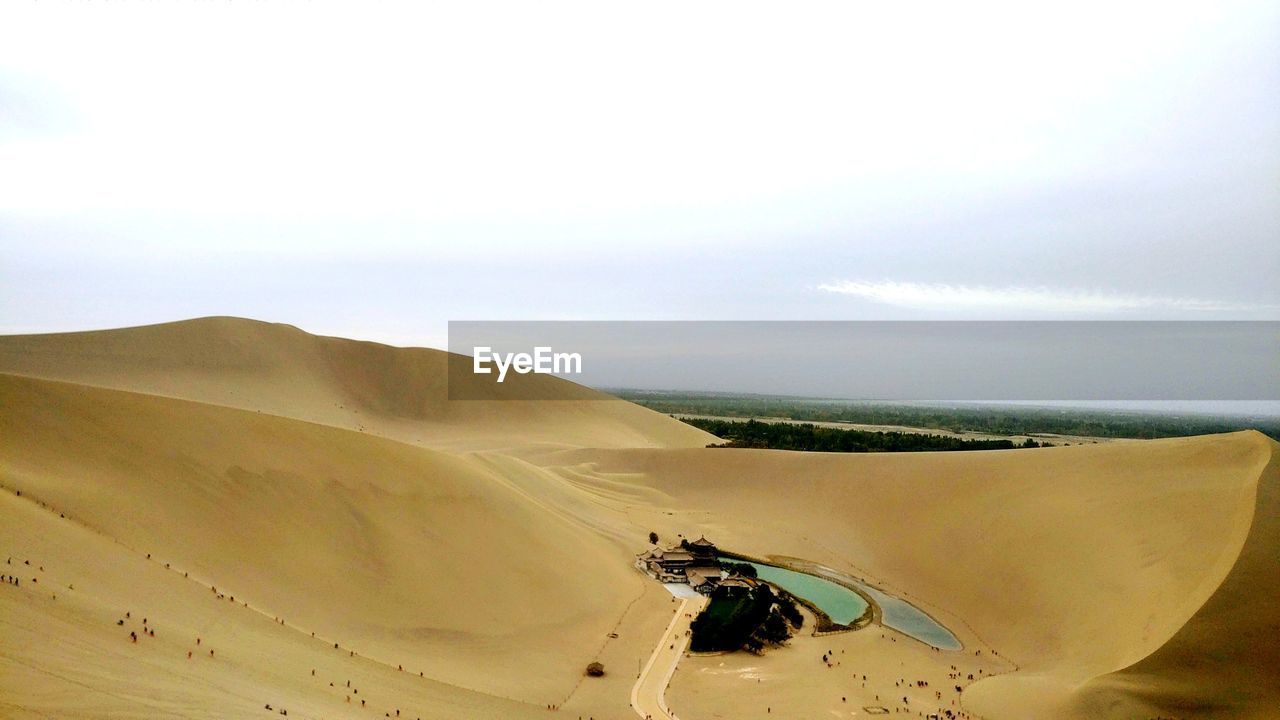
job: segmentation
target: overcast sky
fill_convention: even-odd
[[[315,332],[442,347],[448,319],[1280,319],[1280,3],[1271,2],[922,4],[882,3],[451,3],[6,3],[0,10],[0,333],[86,329],[225,313],[296,324]]]

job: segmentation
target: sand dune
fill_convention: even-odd
[[[948,625],[967,646],[961,653],[937,653],[883,628],[793,641],[792,647],[767,655],[685,659],[666,698],[681,718],[847,716],[867,702],[909,696],[913,713],[950,686],[952,664],[976,677],[940,703],[986,718],[1273,717],[1278,691],[1277,444],[1256,433],[1038,450],[890,455],[836,455],[703,448],[708,436],[662,416],[549,377],[515,390],[560,401],[446,401],[443,353],[311,336],[286,326],[221,318],[118,331],[0,339],[0,552],[25,582],[0,586],[0,715],[21,717],[217,717],[261,715],[267,702],[300,717],[360,717],[402,709],[408,717],[541,717],[556,703],[561,717],[628,718],[630,685],[671,617],[671,598],[628,566],[647,534],[703,533],[744,553],[802,557],[856,575],[910,599]],[[136,644],[137,617],[117,626],[124,611],[147,613],[159,633]],[[583,681],[582,667],[598,658],[611,670],[604,679]],[[218,657],[187,657],[197,636],[216,644]],[[355,681],[371,709],[346,702],[348,678]],[[907,676],[931,679],[929,691],[894,685]],[[816,658],[832,651],[843,661],[828,669]]]
[[[626,547],[564,515],[572,490],[552,477],[524,477],[510,464],[500,476],[482,463],[375,437],[267,415],[171,399],[0,375],[7,482],[107,536],[178,566],[274,615],[369,655],[412,664],[434,677],[503,694],[542,690],[550,701],[592,657],[559,651],[552,637],[583,648],[597,644],[644,585],[625,561]],[[500,673],[477,679],[472,668],[517,659],[528,664],[519,677]]]
[[[276,623],[272,616],[216,596],[207,586],[72,521],[8,491],[0,495],[0,545],[10,564],[0,566],[0,573],[21,575],[22,586],[0,585],[0,716],[11,718],[195,718],[270,717],[264,706],[287,710],[290,717],[381,717],[400,708],[403,717],[543,718],[548,714],[541,706],[473,692],[362,657],[352,657],[327,641]],[[157,636],[142,635],[144,617]],[[130,641],[129,632],[141,634],[137,644]],[[360,699],[367,701],[367,711],[360,711]]]
[[[0,337],[0,372],[32,376],[203,402],[377,434],[420,445],[460,450],[512,447],[702,447],[714,437],[649,410],[547,375],[512,376],[502,387],[504,400],[448,402],[448,352],[421,348],[398,348],[375,343],[312,335],[291,326],[235,318],[217,317],[108,331]],[[484,397],[485,384],[472,382],[470,397]],[[466,373],[453,381],[471,382]]]
[[[584,462],[601,472],[639,475],[655,488],[679,497],[684,515],[666,518],[655,512],[651,522],[674,529],[691,519],[705,524],[721,540],[748,553],[804,557],[865,578],[910,598],[952,625],[967,643],[996,649],[1021,670],[968,688],[965,705],[988,717],[1107,717],[1095,703],[1082,710],[1076,686],[1144,659],[1198,624],[1200,612],[1215,591],[1231,594],[1229,577],[1267,575],[1275,582],[1275,568],[1241,555],[1247,537],[1274,522],[1274,515],[1255,514],[1255,503],[1275,486],[1274,443],[1258,433],[1141,443],[959,454],[833,455],[734,450],[625,450],[568,452],[548,462]],[[1221,643],[1271,643],[1248,628],[1276,622],[1276,612],[1254,604],[1224,620],[1232,629],[1210,633]],[[1253,705],[1261,717],[1272,712],[1264,694]],[[1240,651],[1244,657],[1271,657],[1269,648]],[[1158,692],[1162,686],[1146,681],[1143,692]],[[734,716],[751,717],[749,705]]]
[[[1124,670],[1092,680],[1073,696],[1074,709],[1082,716],[1154,715],[1180,717],[1275,717],[1280,707],[1280,616],[1275,599],[1280,597],[1280,486],[1280,458],[1272,446],[1272,457],[1256,489],[1256,502],[1247,538],[1228,576],[1220,583],[1210,598],[1174,636],[1150,655]]]

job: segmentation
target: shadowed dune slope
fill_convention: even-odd
[[[419,445],[461,450],[512,447],[701,447],[715,440],[711,435],[650,410],[548,375],[510,375],[501,388],[501,399],[449,401],[448,353],[434,349],[394,347],[370,342],[312,335],[292,326],[230,317],[212,317],[156,325],[100,331],[0,337],[0,372],[32,376],[204,402],[378,434]],[[462,372],[452,380],[468,383],[469,397],[493,397],[495,387]]]
[[[1075,709],[1081,717],[1112,716],[1151,716],[1274,719],[1280,712],[1280,510],[1280,456],[1274,453],[1258,487],[1256,509],[1248,537],[1232,570],[1211,597],[1171,639],[1151,655],[1120,672],[1098,678],[1085,685],[1075,696]]]

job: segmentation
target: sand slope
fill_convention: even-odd
[[[0,396],[6,409],[0,422],[6,481],[102,534],[180,567],[297,626],[371,655],[429,671],[430,676],[507,695],[543,691],[549,702],[591,657],[559,650],[550,636],[581,647],[595,646],[642,587],[641,577],[625,563],[626,547],[563,513],[573,491],[561,482],[507,466],[503,475],[486,470],[486,464],[363,434],[267,415],[172,399],[0,375]],[[522,674],[474,678],[475,666],[517,660],[527,664]]]
[[[662,415],[575,384],[546,375],[511,376],[502,389],[507,400],[448,402],[447,352],[421,348],[397,348],[376,343],[312,335],[291,326],[229,317],[213,317],[158,325],[102,331],[0,337],[0,372],[127,390],[256,411],[387,436],[415,444],[459,450],[538,446],[563,447],[702,447],[714,437]],[[483,386],[474,382],[471,397],[485,397]],[[554,402],[528,400],[554,397]]]
[[[544,707],[466,690],[337,649],[327,641],[276,623],[271,616],[216,595],[206,586],[101,535],[11,492],[0,493],[0,563],[0,574],[21,576],[21,587],[0,583],[0,718],[220,718],[271,717],[284,708],[291,718],[382,717],[400,710],[402,718],[455,717],[491,719],[547,717]],[[155,638],[143,633],[144,626],[156,630]],[[137,643],[130,642],[130,631],[141,636]]]
[[[1280,597],[1280,459],[1273,449],[1272,458],[1258,485],[1256,504],[1248,537],[1227,577],[1194,616],[1166,643],[1149,656],[1123,670],[1091,681],[1076,693],[1073,709],[1081,716],[1159,715],[1177,717],[1274,718],[1280,705],[1280,617],[1276,599]]]
[[[314,337],[288,326],[215,318],[120,331],[0,338],[0,425],[0,553],[24,585],[0,585],[0,715],[8,717],[241,717],[286,705],[292,717],[431,717],[520,718],[563,703],[562,717],[626,718],[635,665],[647,658],[670,617],[671,598],[628,565],[650,529],[669,539],[698,532],[745,553],[802,557],[878,583],[936,615],[967,644],[963,654],[935,653],[882,629],[825,638],[801,638],[773,656],[687,660],[677,673],[667,700],[680,717],[849,717],[860,697],[909,695],[913,714],[934,694],[894,685],[908,674],[947,688],[953,663],[978,677],[940,703],[989,718],[1271,717],[1277,702],[1278,467],[1275,443],[1256,433],[1036,450],[888,455],[839,455],[703,448],[709,436],[659,415],[552,378],[532,378],[512,391],[555,401],[447,402],[444,353]],[[848,667],[825,668],[817,657],[832,651],[857,658],[858,683]],[[130,642],[140,613],[159,626],[158,638]],[[583,681],[581,668],[598,658],[611,670],[602,680]],[[215,644],[218,658],[200,657],[196,637]],[[347,680],[372,704],[363,712]]]
[[[1223,582],[1239,574],[1276,576],[1275,567],[1241,554],[1250,533],[1275,521],[1256,511],[1257,498],[1275,490],[1274,442],[1254,432],[1222,436],[1024,451],[850,456],[738,450],[627,450],[570,452],[547,462],[579,463],[600,473],[643,477],[653,488],[679,498],[679,514],[654,513],[648,520],[663,532],[698,523],[724,542],[751,554],[800,556],[869,579],[914,601],[949,624],[970,647],[993,648],[1020,670],[967,687],[965,707],[988,717],[1133,717],[1122,705],[1110,716],[1095,702],[1083,709],[1077,686],[1140,661],[1188,633],[1197,639],[1186,653],[1214,652],[1200,640],[1213,635],[1215,643],[1245,644],[1240,660],[1270,659],[1273,641],[1251,629],[1276,623],[1277,609],[1251,597],[1247,583]],[[1194,630],[1214,593],[1224,593],[1247,610],[1216,620],[1226,627],[1206,633]],[[1246,675],[1224,670],[1218,687],[1192,691],[1194,698],[1235,694]],[[749,698],[725,683],[716,694],[685,678],[685,695]],[[1265,693],[1243,702],[1263,714],[1271,710]],[[1161,694],[1173,688],[1146,677],[1142,692]],[[752,717],[757,698],[732,707],[737,717]],[[796,710],[837,712],[839,707],[807,707],[797,701]],[[1156,676],[1172,678],[1179,674],[1162,668]]]

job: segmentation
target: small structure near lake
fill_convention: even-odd
[[[690,587],[701,594],[710,595],[723,582],[720,568],[704,567],[691,567],[686,570],[686,580]]]
[[[695,651],[730,651],[742,649],[761,654],[766,647],[783,645],[805,622],[793,597],[784,590],[775,591],[771,583],[757,578],[757,569],[752,563],[721,561],[718,548],[703,536],[696,540],[682,540],[680,545],[664,549],[657,545],[636,557],[635,567],[665,584],[683,584],[712,600],[691,624],[690,648]]]
[[[683,540],[680,545],[665,550],[657,546],[636,557],[635,567],[663,583],[681,583],[690,585],[697,592],[709,595],[724,581],[716,546],[704,537],[694,541]]]
[[[689,552],[696,558],[717,562],[718,551],[717,547],[703,536],[694,541],[683,540],[680,546]]]

